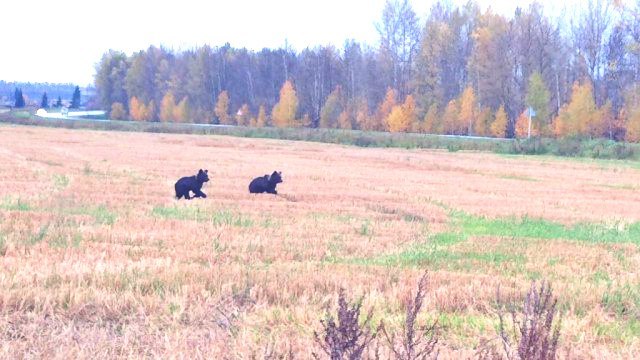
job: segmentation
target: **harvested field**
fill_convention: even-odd
[[[441,326],[440,355],[444,358],[473,357],[481,338],[495,338],[495,298],[498,285],[507,300],[520,301],[533,280],[551,280],[563,314],[560,358],[639,358],[640,354],[640,168],[639,162],[575,160],[546,157],[500,156],[495,154],[392,149],[371,149],[312,143],[213,136],[108,132],[1,125],[0,130],[0,310],[0,358],[156,357],[161,358],[260,358],[268,347],[307,359],[326,307],[334,307],[339,288],[345,287],[351,299],[362,298],[364,309],[374,308],[374,324],[383,319],[391,328],[399,328],[403,320],[403,300],[414,291],[417,278],[428,268],[430,282],[420,322],[437,319]],[[195,174],[199,168],[209,169],[210,182],[203,187],[208,199],[175,201],[173,185],[179,177]],[[282,171],[284,182],[278,186],[279,196],[248,194],[249,180],[275,170]]]

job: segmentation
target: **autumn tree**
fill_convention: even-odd
[[[520,114],[516,121],[515,126],[514,132],[516,137],[521,139],[529,137],[529,113],[528,109]],[[538,129],[534,126],[532,121],[530,132],[531,130],[530,136],[538,136]]]
[[[160,121],[165,122],[170,122],[176,120],[174,116],[175,110],[176,105],[174,96],[172,92],[167,92],[162,99],[161,103],[160,112]]]
[[[415,100],[412,95],[408,95],[403,104],[394,106],[390,114],[386,119],[386,127],[391,132],[408,132],[417,126],[417,120]]]
[[[439,112],[438,105],[435,103],[429,107],[422,124],[422,128],[421,131],[426,133],[433,134],[440,134],[442,131],[442,126],[439,116]]]
[[[280,93],[279,100],[273,108],[272,117],[273,124],[278,127],[294,127],[297,125],[296,116],[298,105],[298,97],[291,81],[287,80],[282,86]]]
[[[352,113],[350,109],[345,109],[339,114],[337,122],[338,128],[343,129],[351,130],[353,127]]]
[[[469,135],[474,134],[473,127],[477,113],[476,106],[476,99],[475,94],[471,86],[467,86],[463,92],[460,99],[460,108],[458,124],[459,130],[461,134],[465,133]]]
[[[513,51],[511,27],[508,20],[502,16],[494,13],[489,9],[479,17],[477,25],[472,35],[474,41],[472,54],[468,64],[469,73],[472,77],[472,83],[477,86],[479,102],[485,106],[489,106],[494,109],[503,104],[514,101],[512,94],[514,85],[512,81],[514,70],[514,64],[510,55]]]
[[[252,115],[250,110],[248,104],[243,104],[241,108],[237,111],[236,116],[236,121],[237,125],[242,126],[249,126],[250,124],[251,119]]]
[[[573,87],[571,99],[569,103],[563,107],[555,121],[555,129],[556,135],[562,137],[592,135],[590,132],[599,125],[596,124],[601,121],[596,106],[593,95],[593,89],[590,83],[587,82],[583,84],[575,83]]]
[[[458,104],[457,104],[456,100],[451,100],[447,105],[443,114],[442,119],[442,129],[445,134],[458,134],[459,128],[458,124],[459,114]]]
[[[493,115],[491,109],[488,107],[483,107],[479,112],[476,117],[474,125],[474,134],[478,136],[486,136],[490,134],[490,127],[493,121]]]
[[[214,112],[218,121],[218,123],[228,125],[233,125],[234,122],[232,117],[229,114],[229,96],[227,91],[222,91],[218,96],[218,100],[217,100]]]
[[[535,113],[532,117],[532,130],[537,134],[548,134],[549,111],[548,108],[550,100],[550,93],[545,84],[541,73],[536,71],[529,77],[526,101],[528,106],[531,106]]]
[[[155,102],[156,101],[152,100],[145,106],[143,120],[146,121],[154,121],[156,118],[156,107]]]
[[[385,129],[386,125],[386,120],[391,113],[393,109],[397,104],[396,99],[397,93],[393,88],[388,88],[383,101],[379,104],[377,109],[376,118],[371,130],[376,130],[380,131]]]
[[[116,102],[111,105],[111,110],[109,116],[110,119],[115,120],[125,120],[126,118],[126,110],[123,104],[119,102]]]
[[[137,97],[133,96],[130,100],[129,105],[129,112],[131,119],[137,121],[141,121],[143,118],[145,110],[144,105],[141,101],[139,101]]]
[[[508,125],[508,117],[503,104],[501,105],[496,113],[495,118],[491,126],[491,135],[502,138],[506,136],[507,127]]]
[[[265,127],[267,124],[267,119],[266,110],[264,105],[260,105],[257,118],[256,119],[254,127]]]
[[[184,97],[174,108],[173,115],[174,120],[178,122],[190,122],[190,108],[189,101],[188,97]]]
[[[322,128],[335,128],[339,126],[338,121],[340,116],[344,110],[344,101],[342,97],[342,91],[340,86],[337,86],[329,95],[326,101],[321,110],[320,117],[320,121],[319,126]]]
[[[622,110],[620,116],[619,116],[623,122],[626,130],[625,136],[625,140],[632,142],[640,142],[640,94],[636,91],[629,91],[625,97],[625,106]]]

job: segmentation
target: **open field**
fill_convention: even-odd
[[[421,321],[437,318],[443,327],[440,341],[442,358],[471,358],[481,339],[495,337],[495,296],[498,285],[506,298],[519,302],[533,279],[551,280],[563,314],[560,358],[640,358],[640,162],[512,156],[481,153],[362,148],[302,142],[210,136],[109,132],[0,125],[0,358],[156,357],[167,358],[249,358],[252,353],[262,355],[267,344],[307,359],[326,307],[334,305],[338,288],[346,287],[351,298],[362,297],[364,309],[375,308],[374,323],[384,320],[397,329],[403,320],[403,299],[415,289],[415,281],[425,268],[430,270],[430,285]],[[211,180],[203,189],[209,198],[186,202],[173,199],[173,184],[179,177],[193,174],[200,168],[208,168]],[[275,170],[284,173],[278,196],[247,194],[249,180]]]

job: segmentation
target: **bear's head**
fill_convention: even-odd
[[[204,170],[200,169],[196,177],[198,182],[203,183],[208,182],[209,180],[208,174],[208,170]]]
[[[271,175],[269,179],[269,180],[272,184],[276,184],[284,182],[283,181],[281,176],[281,172],[274,171]]]

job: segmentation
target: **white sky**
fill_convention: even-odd
[[[275,48],[282,46],[286,40],[297,51],[309,46],[333,44],[340,48],[347,38],[375,45],[377,35],[374,25],[380,19],[385,0],[212,0],[208,1],[196,0],[104,0],[100,1],[84,0],[11,0],[1,2],[0,11],[0,80],[65,83],[70,82],[84,86],[93,82],[94,66],[108,49],[122,50],[128,54],[156,44],[177,50],[208,44],[216,46],[229,42],[233,47],[245,47],[256,50],[266,47]],[[497,12],[511,16],[516,6],[526,7],[533,0],[477,0],[483,8],[489,5]],[[435,0],[410,0],[416,12],[422,19]],[[540,0],[549,10],[561,4],[584,4],[587,0]],[[454,3],[466,3],[466,0],[450,0]]]

